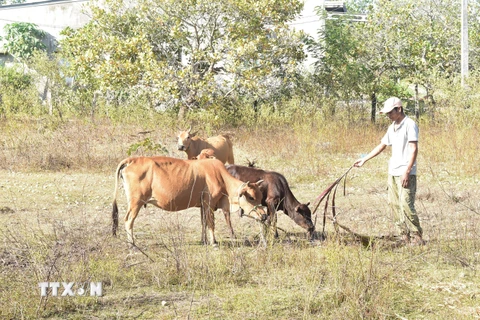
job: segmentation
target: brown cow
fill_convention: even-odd
[[[228,135],[220,135],[204,139],[195,136],[195,133],[191,133],[191,128],[187,130],[181,131],[178,135],[178,150],[187,152],[187,158],[192,159],[200,154],[202,150],[207,149],[211,149],[215,155],[215,157],[223,163],[234,164],[233,145]]]
[[[267,206],[269,216],[268,221],[273,226],[275,234],[277,237],[276,222],[276,211],[281,210],[293,220],[298,225],[307,230],[309,239],[313,239],[315,227],[311,219],[311,211],[308,207],[309,203],[303,204],[298,201],[290,190],[288,183],[285,177],[279,173],[272,171],[263,170],[258,168],[249,167],[234,165],[229,165],[226,170],[234,177],[243,181],[250,181],[254,182],[261,181],[260,188],[262,192],[262,204]]]
[[[226,170],[223,163],[215,159],[204,161],[185,160],[159,156],[157,157],[133,157],[127,158],[120,162],[116,171],[112,217],[113,221],[113,232],[114,236],[118,227],[118,209],[117,202],[119,178],[122,177],[127,199],[128,207],[125,217],[125,228],[130,242],[134,245],[133,225],[141,207],[149,203],[168,211],[178,211],[193,207],[200,207],[202,214],[202,239],[206,243],[204,228],[204,216],[206,221],[210,244],[216,244],[214,232],[214,210],[222,209],[228,224],[231,229],[230,211],[243,210],[247,212],[255,212],[262,220],[266,220],[266,214],[261,204],[262,196],[257,184],[253,183],[243,182],[231,176]]]

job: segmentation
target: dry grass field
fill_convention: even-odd
[[[222,212],[216,212],[216,235],[220,245],[216,248],[200,244],[200,216],[198,208],[174,213],[149,206],[141,211],[135,225],[138,250],[130,252],[124,231],[114,238],[111,234],[111,206],[116,165],[133,145],[140,146],[134,154],[152,154],[159,149],[174,157],[185,158],[175,147],[175,129],[164,126],[72,122],[54,125],[39,121],[2,123],[0,141],[0,319],[312,319],[480,319],[480,163],[477,156],[480,144],[478,123],[468,126],[421,124],[417,207],[427,242],[425,247],[399,246],[386,199],[386,169],[389,150],[361,167],[352,169],[347,176],[343,195],[343,184],[338,190],[335,198],[338,223],[363,236],[362,240],[341,228],[337,233],[329,219],[326,224],[327,240],[308,242],[303,229],[279,211],[280,238],[267,248],[258,245],[260,226],[253,220],[232,215],[237,238],[231,240]],[[283,173],[299,201],[314,204],[319,194],[344,173],[361,154],[367,153],[376,145],[386,129],[387,123],[381,120],[376,126],[301,124],[275,128],[265,127],[227,129],[233,136],[235,158],[239,165],[255,160],[257,166]],[[54,297],[51,292],[42,298],[39,285],[43,282],[74,282],[74,296],[62,296],[63,286]],[[89,282],[102,282],[103,296],[80,295],[78,289],[85,288],[89,294]],[[141,147],[146,138],[162,146],[152,151]],[[316,217],[317,234],[322,230],[323,210],[322,204]],[[120,199],[120,216],[126,212],[123,190]],[[208,132],[200,131],[199,135],[206,136]]]

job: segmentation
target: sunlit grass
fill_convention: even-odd
[[[14,122],[2,123],[0,197],[0,318],[35,318],[78,319],[82,318],[205,319],[415,319],[479,319],[479,306],[480,217],[479,162],[475,159],[479,147],[478,124],[456,125],[452,122],[442,125],[440,121],[420,121],[419,189],[417,196],[417,207],[428,244],[424,247],[397,246],[388,238],[396,233],[386,202],[386,173],[388,151],[348,174],[345,195],[338,190],[336,202],[339,223],[375,240],[366,247],[347,232],[336,233],[327,218],[327,241],[310,244],[304,239],[304,231],[280,211],[278,225],[289,233],[281,232],[279,240],[266,250],[258,245],[259,226],[247,218],[232,217],[238,239],[230,239],[223,215],[216,214],[216,233],[220,244],[217,249],[200,244],[200,217],[197,209],[172,214],[149,206],[141,211],[135,225],[138,246],[142,250],[130,253],[123,230],[116,239],[111,236],[111,206],[114,170],[129,148],[147,137],[168,149],[170,156],[185,158],[175,147],[176,126],[172,119],[147,119],[142,123],[113,124],[108,121],[55,123],[33,121],[22,125]],[[368,152],[380,141],[389,123],[380,118],[375,126],[368,121],[345,123],[314,116],[302,122],[300,115],[287,125],[279,125],[281,119],[262,117],[237,128],[209,126],[212,134],[228,131],[233,134],[236,162],[240,164],[255,161],[257,166],[284,174],[300,202],[314,202],[318,195],[349,168],[355,159]],[[38,283],[45,281],[103,281],[104,297],[55,297],[41,298]],[[322,229],[323,208],[315,218],[318,232]],[[121,218],[125,211],[124,199],[120,199]],[[137,154],[151,154],[150,150],[138,149]],[[201,136],[206,135],[201,126],[196,128]]]

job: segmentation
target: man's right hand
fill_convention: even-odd
[[[363,158],[359,158],[361,159],[356,160],[353,165],[355,167],[359,167],[363,166],[364,162],[365,164],[365,159]]]

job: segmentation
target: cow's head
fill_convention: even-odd
[[[293,219],[298,225],[307,230],[308,234],[307,235],[309,239],[312,239],[314,234],[315,228],[311,218],[311,211],[309,207],[308,207],[310,203],[306,203],[308,204],[300,204],[295,207],[295,213]]]
[[[259,187],[263,180],[259,180],[258,182],[254,183],[247,182],[243,183],[239,189],[238,198],[238,204],[240,211],[240,215],[243,215],[244,211],[247,214],[254,212],[258,217],[261,221],[265,221],[268,217],[262,205],[262,199],[263,195],[259,188]]]
[[[204,148],[196,158],[199,160],[204,159],[216,159],[214,150],[209,148],[205,149]]]
[[[178,135],[177,134],[178,144],[178,150],[183,151],[189,150],[188,149],[189,147],[191,142],[191,138],[195,136],[196,133],[191,133],[191,129],[193,129],[191,127],[187,130],[180,131]]]

